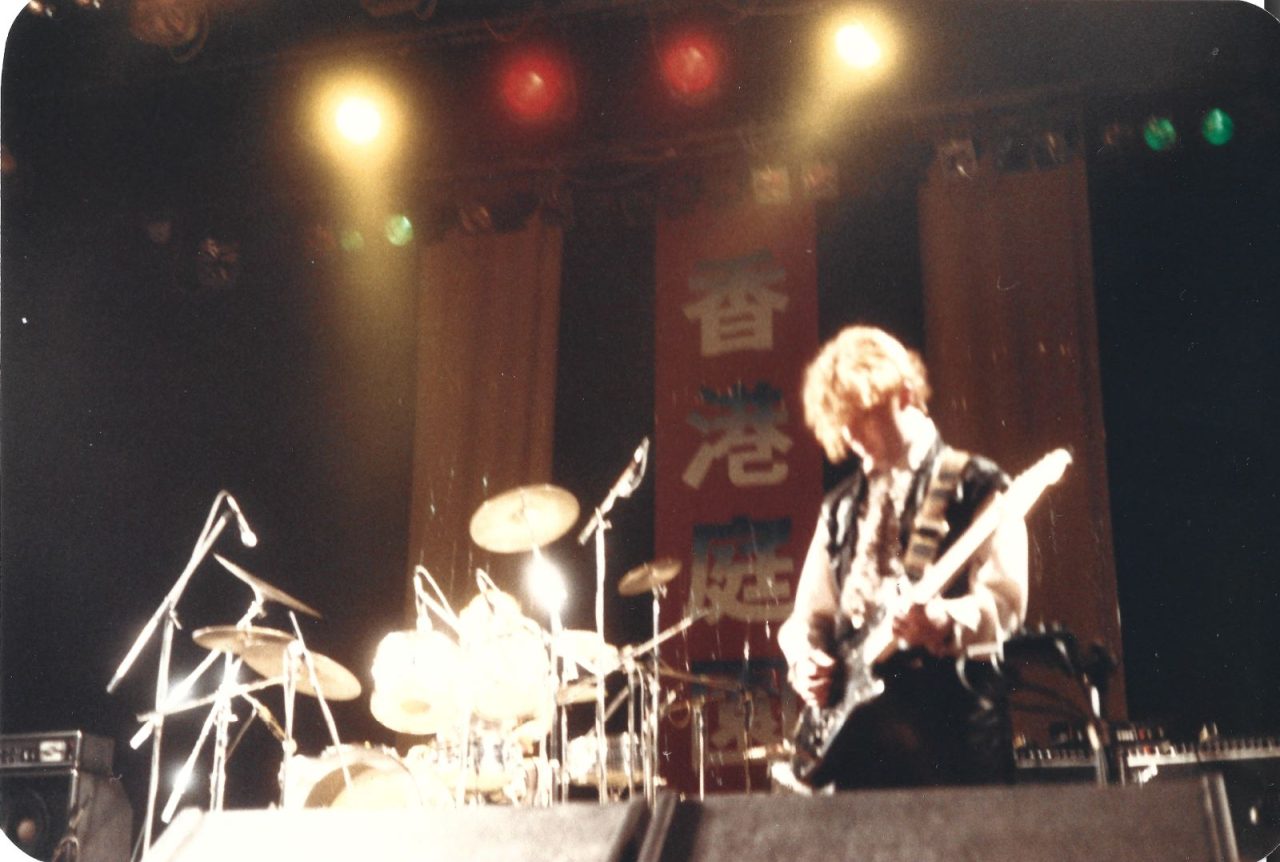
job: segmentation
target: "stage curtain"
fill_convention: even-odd
[[[925,353],[935,390],[932,411],[951,444],[989,455],[1015,475],[1053,447],[1067,447],[1075,458],[1062,484],[1051,489],[1028,520],[1031,543],[1030,623],[1062,623],[1086,643],[1098,639],[1119,655],[1121,646],[1116,578],[1111,536],[1085,165],[1077,158],[1056,167],[1003,173],[985,161],[975,176],[956,176],[935,167],[918,193],[925,304]],[[1107,704],[1115,717],[1124,713],[1123,678],[1117,673]]]
[[[424,249],[417,315],[417,371],[409,561],[425,565],[457,606],[475,595],[474,567],[484,566],[504,589],[515,591],[513,558],[493,556],[471,544],[469,519],[484,500],[513,487],[550,481],[552,454],[562,246],[562,230],[535,217],[518,232],[471,235],[455,234]],[[406,608],[413,608],[411,580]]]

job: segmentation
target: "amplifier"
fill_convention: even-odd
[[[0,774],[20,772],[61,771],[72,769],[99,775],[109,775],[112,771],[114,747],[113,740],[77,731],[52,731],[39,733],[9,734],[0,736]]]

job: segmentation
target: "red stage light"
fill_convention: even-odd
[[[545,53],[523,53],[512,58],[506,63],[501,74],[500,91],[505,106],[519,121],[534,124],[548,122],[566,115],[570,112],[573,87],[571,73],[565,64],[557,58]]]
[[[660,66],[663,79],[671,92],[676,98],[690,104],[698,104],[711,97],[718,89],[723,69],[723,52],[718,41],[703,32],[685,32],[675,35],[666,42],[660,54]]]

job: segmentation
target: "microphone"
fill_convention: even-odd
[[[258,538],[249,525],[238,503],[232,495],[228,493],[225,498],[228,505],[235,516],[240,534],[241,541],[247,547],[255,547],[258,542]]]
[[[598,512],[584,527],[577,537],[578,544],[583,545],[601,522],[601,514],[609,511],[616,497],[628,498],[640,486],[645,473],[650,445],[650,439],[646,435],[637,447],[630,462],[614,484],[603,506],[602,512]]]
[[[635,451],[632,460],[619,478],[615,486],[618,496],[629,497],[640,485],[646,472],[647,462],[650,445],[650,438],[645,436]]]

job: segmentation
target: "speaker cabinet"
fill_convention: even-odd
[[[472,860],[479,862],[553,862],[628,862],[635,859],[649,816],[642,800],[625,804],[572,803],[548,808],[515,808],[499,806],[402,810],[313,809],[201,812],[190,808],[179,815],[154,844],[144,862],[274,862],[297,859],[312,862],[351,862],[355,860],[410,860],[417,862]]]
[[[704,802],[659,803],[640,862],[783,860],[787,862],[827,862],[844,859],[864,859],[882,862],[945,860],[1097,862],[1122,859],[1128,862],[1235,862],[1237,855],[1221,781],[1216,776],[1192,781],[1173,781],[1141,788],[1103,788],[1063,785],[846,792],[825,796],[734,796],[707,798]]]
[[[78,862],[127,862],[132,848],[132,811],[124,790],[116,779],[73,769],[0,773],[0,825],[6,838],[31,858],[47,862],[55,857]]]

